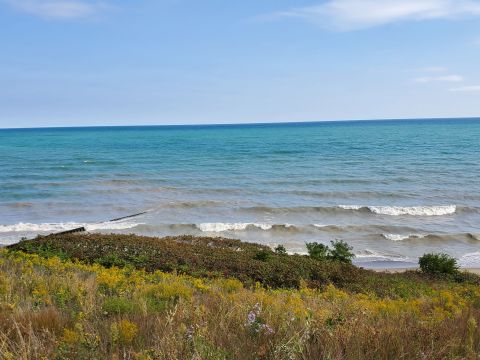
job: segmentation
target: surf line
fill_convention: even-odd
[[[119,221],[122,220],[140,216],[145,214],[149,211],[146,211],[142,212],[117,218],[102,222],[95,223],[97,224],[101,224]],[[76,228],[73,229],[51,234],[48,236],[57,235],[61,235],[77,233],[86,232],[86,228],[84,226]]]

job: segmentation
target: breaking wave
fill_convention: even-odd
[[[274,208],[263,206],[244,208],[244,211],[263,214],[267,213],[271,214],[273,213],[277,214],[300,213],[319,212],[325,214],[338,214],[352,212],[380,215],[393,216],[441,216],[454,214],[458,211],[479,211],[476,208],[462,207],[455,205],[423,206],[375,206],[353,205],[341,205],[337,206],[310,206]]]
[[[294,229],[296,226],[289,224],[280,224],[252,223],[203,223],[194,225],[203,232],[213,232],[236,231],[243,231],[249,229],[259,229],[264,231],[278,229]]]
[[[117,230],[128,229],[136,227],[140,223],[124,222],[115,222],[93,223],[85,223],[67,222],[65,223],[42,223],[38,224],[30,223],[19,223],[11,225],[0,225],[0,233],[19,232],[58,232],[70,230],[84,226],[87,231],[104,230]]]
[[[457,210],[457,205],[433,206],[413,206],[409,207],[395,206],[369,206],[347,205],[348,206],[341,205],[339,207],[345,210],[367,210],[375,214],[383,215],[396,216],[404,215],[417,216],[438,216],[449,215],[454,214]]]
[[[382,234],[383,237],[388,240],[395,241],[401,241],[413,239],[419,239],[427,237],[429,235],[423,234],[406,234],[408,235],[400,234]]]

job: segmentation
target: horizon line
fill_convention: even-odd
[[[366,119],[349,119],[327,120],[297,121],[262,122],[229,123],[196,123],[190,124],[186,123],[180,124],[160,124],[116,125],[83,125],[61,126],[20,127],[0,127],[0,130],[12,130],[45,129],[67,129],[90,128],[116,128],[139,127],[209,127],[222,126],[226,127],[233,126],[254,126],[271,125],[308,124],[331,123],[364,122],[371,122],[414,121],[427,121],[464,120],[480,120],[480,116],[476,117],[435,117],[413,118],[388,118]]]

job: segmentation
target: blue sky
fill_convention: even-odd
[[[57,0],[0,0],[0,127],[26,127],[92,125],[228,123],[360,119],[480,116],[480,0],[330,0],[326,1],[256,0],[228,1],[202,0],[139,0],[135,1]]]

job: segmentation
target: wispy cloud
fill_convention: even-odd
[[[414,82],[419,83],[441,82],[460,82],[464,80],[463,76],[455,74],[450,74],[452,75],[431,76],[418,77],[413,80]]]
[[[13,9],[33,15],[48,19],[71,19],[87,17],[99,12],[107,7],[104,3],[80,0],[5,0]]]
[[[480,16],[480,1],[476,0],[365,0],[328,0],[322,4],[311,6],[291,9],[286,11],[277,12],[269,16],[269,19],[298,18],[317,23],[340,30],[353,30],[366,28],[404,21],[415,21],[437,19],[452,19],[473,16]]]
[[[456,92],[480,92],[480,85],[471,85],[469,86],[465,86],[453,88],[449,89],[449,91]]]

